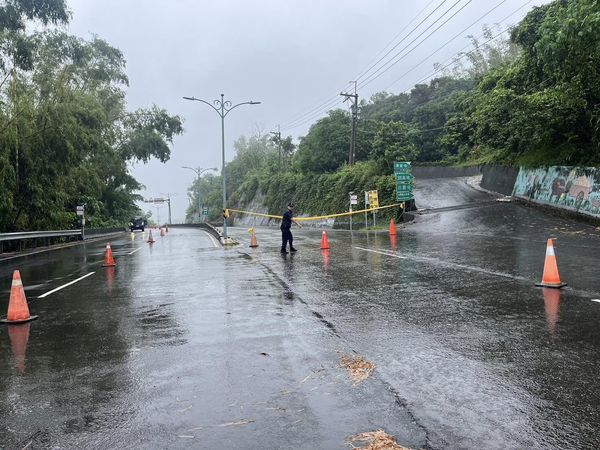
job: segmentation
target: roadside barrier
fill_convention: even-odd
[[[110,243],[107,242],[106,247],[104,262],[101,267],[112,267],[116,266],[116,264],[113,257],[111,248]]]
[[[561,288],[567,285],[567,283],[561,282],[559,272],[558,273],[557,261],[555,253],[552,239],[548,239],[547,242],[546,254],[544,268],[542,280],[540,283],[536,283],[536,286],[543,287],[557,288]]]
[[[147,243],[151,244],[155,242],[155,241],[152,235],[152,230],[150,228],[149,232],[149,235]]]
[[[324,229],[322,232],[321,246],[320,249],[322,250],[326,250],[330,249],[330,248],[326,231]]]
[[[0,322],[8,324],[19,324],[28,322],[37,319],[37,315],[32,316],[30,314],[19,270],[14,270],[13,275],[11,289],[8,308],[6,319],[1,319]]]

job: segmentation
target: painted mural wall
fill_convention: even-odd
[[[558,167],[531,169],[520,168],[513,191],[513,196],[529,200],[538,203],[562,208],[594,216],[600,217],[600,168],[589,168],[556,166]]]

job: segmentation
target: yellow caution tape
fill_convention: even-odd
[[[310,217],[299,217],[293,219],[296,221],[309,221],[320,220],[351,215],[378,211],[379,210],[391,208],[400,206],[404,207],[404,202],[395,204],[383,206],[375,208],[366,209],[349,212],[318,216]],[[250,215],[280,220],[282,219],[282,216],[273,215],[253,212],[233,209],[229,209],[230,212],[235,212]]]

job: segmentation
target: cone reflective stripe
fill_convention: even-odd
[[[319,247],[323,250],[329,249],[330,248],[326,231],[324,230],[323,229],[321,243],[321,247]]]
[[[31,316],[29,310],[19,270],[14,270],[13,275],[11,290],[7,315],[6,319],[1,319],[0,322],[10,324],[15,324],[28,322],[39,317],[37,316]]]
[[[557,261],[555,253],[552,239],[548,239],[547,244],[545,261],[543,275],[541,283],[536,283],[536,286],[556,288],[560,288],[566,286],[567,283],[561,282],[560,277],[558,270]]]
[[[252,233],[249,247],[253,248],[258,247],[258,244],[256,236],[254,229],[253,229]]]
[[[107,243],[106,248],[104,260],[104,263],[101,265],[104,267],[112,267],[116,265],[116,264],[113,257],[111,248],[110,243]]]
[[[394,237],[397,233],[396,227],[395,223],[393,219],[390,220],[389,233],[390,235],[394,235]]]
[[[149,230],[149,234],[148,241],[146,242],[150,243],[154,243],[155,241],[152,235],[152,230]]]

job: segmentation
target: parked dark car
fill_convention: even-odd
[[[130,229],[132,233],[135,230],[139,230],[143,232],[145,230],[146,222],[144,218],[138,217],[137,218],[133,218],[130,223]]]

